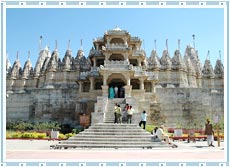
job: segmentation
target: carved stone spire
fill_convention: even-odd
[[[180,39],[178,39],[178,49],[180,52]]]
[[[196,51],[193,47],[189,46],[187,46],[186,49],[185,54],[185,58],[187,55],[190,59],[196,72],[197,77],[200,77],[198,78],[202,77],[201,63],[200,62],[198,55]]]
[[[168,50],[164,50],[162,56],[160,60],[161,68],[163,70],[170,70],[171,69],[171,65],[172,65],[171,59],[169,55]]]
[[[172,69],[177,70],[181,69],[185,69],[185,66],[184,61],[183,61],[179,50],[176,50],[174,53],[174,55],[172,59]]]
[[[213,69],[213,68],[209,59],[206,59],[205,62],[202,72],[203,73],[203,77],[208,78],[214,78],[215,76]]]
[[[160,69],[161,66],[160,65],[159,58],[157,53],[156,50],[152,50],[151,55],[148,60],[148,68],[152,70],[156,70]]]
[[[11,77],[14,78],[14,79],[19,77],[20,75],[21,77],[22,71],[20,62],[18,58],[18,53],[17,51],[16,59],[14,63],[12,68]]]
[[[32,69],[32,64],[30,60],[30,51],[28,51],[28,58],[24,65],[22,76],[22,78],[27,79],[29,77],[32,72],[33,68]]]
[[[63,68],[66,72],[67,71],[71,70],[72,60],[72,53],[70,49],[70,39],[68,42],[68,49],[67,49],[64,57],[62,63],[63,61]]]
[[[185,64],[187,68],[188,73],[189,73],[193,75],[197,74],[196,73],[193,65],[191,61],[189,56],[185,56],[184,59]]]
[[[224,67],[221,61],[222,60],[217,60],[216,63],[214,71],[216,79],[217,78],[224,78]]]

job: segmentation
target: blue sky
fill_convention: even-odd
[[[193,43],[192,35],[195,34],[195,45],[202,63],[206,58],[208,50],[210,50],[210,58],[214,67],[216,61],[219,57],[219,50],[221,50],[223,62],[224,42],[224,13],[223,9],[203,9],[199,8],[189,9],[159,9],[154,8],[144,9],[106,9],[102,8],[90,9],[33,9],[17,9],[6,9],[6,28],[7,32],[6,37],[7,42],[6,47],[9,59],[12,65],[16,58],[17,50],[19,53],[19,58],[22,68],[28,56],[28,51],[30,51],[30,58],[34,67],[38,58],[39,48],[39,37],[43,35],[43,46],[48,45],[52,53],[55,47],[55,40],[58,40],[58,49],[60,58],[63,59],[68,43],[70,39],[70,45],[74,58],[80,46],[81,39],[83,39],[83,49],[86,57],[88,55],[94,38],[103,37],[105,31],[113,29],[117,26],[125,30],[129,31],[132,36],[137,36],[143,40],[142,48],[145,49],[147,57],[149,57],[154,46],[154,40],[157,39],[157,51],[160,58],[165,47],[165,42],[168,38],[168,46],[171,58],[178,46],[178,38],[181,42],[180,50],[183,57],[186,46]]]

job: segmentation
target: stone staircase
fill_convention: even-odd
[[[123,110],[124,106],[125,108],[126,102],[125,98],[113,98],[115,99],[111,99],[108,101],[106,113],[105,111],[104,116],[104,123],[114,123],[115,116],[114,115],[114,109],[115,103],[119,104],[122,110]]]
[[[125,124],[103,123],[99,123],[94,125],[74,136],[69,138],[68,140],[59,142],[54,148],[59,149],[65,149],[70,148],[74,149],[79,148],[111,148],[115,149],[122,148],[127,148],[131,149],[138,148],[142,148],[140,149],[146,148],[151,149],[149,148],[169,147],[169,145],[168,145],[163,142],[155,142],[151,141],[151,134],[148,132],[139,127],[138,125],[134,124]]]

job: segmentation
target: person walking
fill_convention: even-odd
[[[207,141],[209,148],[210,146],[214,147],[213,143],[214,139],[214,132],[212,124],[210,124],[210,120],[208,119],[207,118],[207,122],[205,126],[205,135],[207,135]]]
[[[145,129],[147,117],[147,114],[145,110],[144,110],[141,115],[141,121],[139,123],[140,128],[141,127],[143,123],[143,129]]]

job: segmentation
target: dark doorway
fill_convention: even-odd
[[[124,98],[125,96],[125,88],[124,90],[125,83],[120,79],[113,79],[109,84],[109,88],[112,87],[114,88],[115,94],[115,98]],[[116,89],[117,87],[117,91],[116,93]]]

